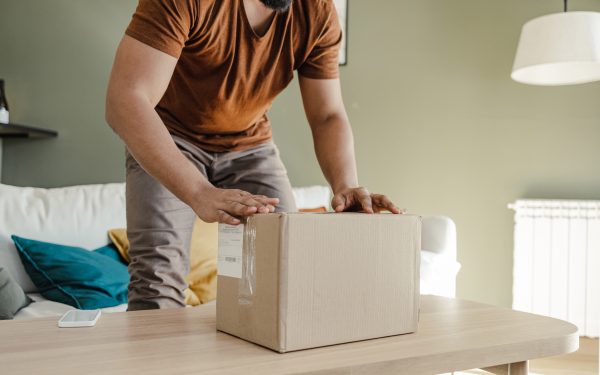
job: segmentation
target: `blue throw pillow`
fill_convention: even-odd
[[[79,309],[95,309],[116,306],[127,302],[127,291],[129,280],[127,266],[109,255],[111,249],[101,248],[96,251],[89,251],[82,248],[60,245],[27,239],[13,235],[12,237],[25,268],[34,283],[44,297],[50,300],[70,305]]]

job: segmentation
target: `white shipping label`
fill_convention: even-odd
[[[218,275],[240,278],[242,277],[242,261],[243,243],[244,225],[242,224],[236,226],[225,224],[219,224],[218,249]]]

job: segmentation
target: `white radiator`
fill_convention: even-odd
[[[519,310],[553,317],[569,321],[578,326],[580,336],[599,337],[600,326],[600,201],[540,200],[519,200],[508,206],[515,210],[514,259],[513,284],[513,308]]]

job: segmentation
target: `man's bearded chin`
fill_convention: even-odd
[[[293,0],[260,0],[265,6],[274,10],[277,12],[286,12],[289,8],[292,3]]]

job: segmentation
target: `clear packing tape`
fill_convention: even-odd
[[[253,297],[256,290],[255,256],[256,252],[256,227],[254,217],[248,217],[244,225],[243,234],[242,268],[242,277],[239,283],[238,300],[239,305],[251,305],[253,301]]]

